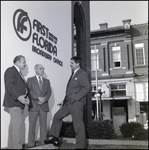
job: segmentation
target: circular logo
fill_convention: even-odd
[[[26,12],[21,9],[19,9],[15,11],[13,18],[13,23],[15,31],[18,36],[21,40],[26,41],[30,38],[32,29],[31,27],[31,23],[29,18],[27,12]]]

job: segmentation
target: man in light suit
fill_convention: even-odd
[[[80,68],[81,59],[79,57],[75,56],[76,57],[72,57],[70,61],[70,67],[72,68],[73,74],[70,78],[67,85],[66,90],[66,95],[63,102],[63,106],[58,110],[54,116],[54,118],[51,126],[50,135],[54,137],[50,140],[45,140],[45,144],[52,144],[55,146],[59,147],[60,145],[59,140],[59,136],[62,125],[62,119],[67,116],[71,114],[75,132],[76,134],[76,149],[86,149],[86,141],[85,128],[83,120],[83,110],[84,106],[86,103],[86,97],[87,93],[91,90],[91,87],[89,79],[87,73]]]
[[[31,104],[30,101],[27,96],[28,92],[28,88],[25,79],[22,74],[21,71],[25,69],[26,65],[26,60],[24,56],[20,55],[17,55],[13,60],[14,65],[6,70],[4,74],[5,92],[3,106],[8,108],[10,115],[10,122],[8,134],[8,149],[22,149],[23,147],[22,148],[23,141],[21,140],[24,135],[21,134],[23,122],[24,122],[23,112],[24,112],[25,105],[29,105],[31,108]]]
[[[38,64],[34,67],[36,75],[32,77],[27,79],[28,86],[29,88],[30,98],[33,106],[29,111],[29,126],[28,143],[28,147],[31,148],[36,146],[35,136],[35,132],[36,124],[38,116],[39,116],[40,128],[40,141],[38,144],[38,145],[42,145],[44,144],[44,140],[46,140],[47,134],[47,113],[49,110],[49,106],[48,102],[51,95],[51,89],[50,82],[49,80],[42,77],[44,73],[44,67],[40,64]]]

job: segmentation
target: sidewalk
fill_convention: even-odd
[[[101,140],[89,139],[88,141],[87,139],[88,144],[88,148],[86,149],[148,149],[148,141],[129,140]],[[60,148],[59,149],[75,149],[75,138],[63,138],[63,141]],[[33,148],[31,149],[57,149],[59,148],[55,147],[51,144],[49,144],[47,145],[40,146]]]
[[[89,139],[88,141],[87,139],[89,146],[91,144],[106,145],[131,145],[144,146],[148,146],[148,141],[144,141],[134,140],[104,140],[98,139],[100,140],[96,139]],[[72,143],[75,144],[75,139],[73,138],[63,138],[63,142],[65,139],[68,143]]]

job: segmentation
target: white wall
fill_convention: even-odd
[[[45,77],[50,80],[52,89],[52,95],[49,101],[50,111],[48,114],[48,130],[50,126],[54,113],[60,108],[56,104],[63,100],[65,93],[66,86],[69,76],[70,78],[71,70],[69,65],[71,54],[71,49],[72,49],[71,45],[72,40],[71,29],[71,1],[11,1],[2,1],[1,4],[1,147],[7,147],[8,129],[10,118],[9,114],[4,110],[3,103],[4,94],[5,90],[4,85],[4,71],[9,67],[13,65],[13,58],[17,55],[23,55],[26,57],[27,65],[28,65],[26,69],[23,73],[24,73],[26,79],[30,77],[35,75],[34,68],[35,64],[39,63],[43,65],[45,69]],[[19,38],[16,33],[13,24],[13,17],[16,10],[21,9],[25,11],[30,19],[32,32],[30,37],[28,40],[24,41]],[[57,56],[38,46],[35,42],[33,44],[33,34],[35,33],[52,44],[52,45],[57,47]],[[46,35],[42,35],[36,31],[37,28],[33,29],[33,20],[35,19],[47,28],[54,36],[58,38],[57,44],[53,42],[46,37]],[[49,55],[53,58],[50,60],[32,51],[32,47],[33,45]],[[25,129],[25,143],[27,143],[28,133],[28,111],[26,108]],[[20,32],[19,35],[24,38],[27,38],[29,34],[29,24],[28,20],[23,24],[27,27],[27,31],[24,30],[22,34]],[[57,64],[52,61],[54,57],[62,62],[63,66]],[[19,13],[16,13],[15,24],[18,22]]]

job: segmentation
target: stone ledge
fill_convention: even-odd
[[[57,147],[53,146],[53,144],[46,144],[48,145],[37,146],[33,148],[29,148],[32,149],[60,149]]]
[[[119,146],[117,145],[126,146],[131,146],[129,145],[134,146],[148,146],[148,141],[132,140],[113,140],[115,139],[111,140],[105,140],[101,139],[103,140],[95,139],[87,139],[87,142],[90,146],[91,144],[95,145],[93,144],[98,145],[104,145],[102,146],[107,145],[114,145]],[[53,146],[53,144],[49,144],[47,145],[37,146],[33,148],[27,148],[30,149],[60,149],[57,147]],[[63,138],[62,140],[65,142],[71,143],[75,144],[76,139],[74,138]],[[8,149],[6,148],[0,148],[3,149]]]
[[[88,144],[92,144],[105,145],[129,145],[144,146],[148,146],[148,141],[133,140],[105,140],[91,139],[87,139]],[[75,138],[63,138],[63,140],[65,140],[70,143],[74,143],[75,145]]]

